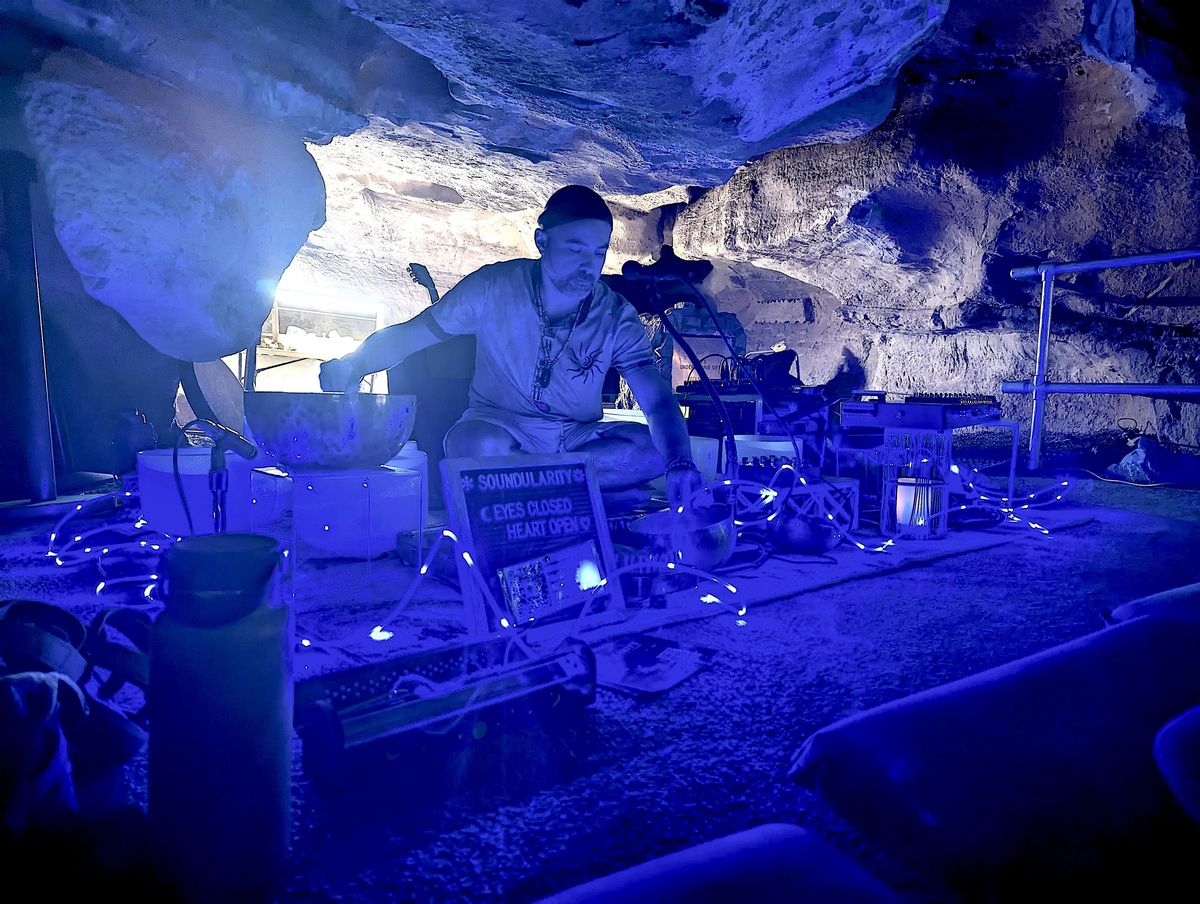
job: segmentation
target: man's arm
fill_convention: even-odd
[[[435,334],[436,324],[432,329],[425,311],[409,320],[380,329],[368,336],[355,351],[341,358],[325,362],[320,367],[320,384],[323,391],[357,391],[360,382],[364,376],[392,367],[411,355],[437,343],[446,337]]]
[[[623,370],[622,375],[646,416],[653,444],[666,461],[666,487],[668,499],[672,507],[683,511],[685,506],[689,505],[704,482],[692,459],[690,438],[681,411],[669,384],[652,363]]]
[[[484,319],[482,314],[488,303],[492,280],[488,273],[492,267],[480,268],[462,279],[439,300],[436,288],[426,269],[421,264],[409,264],[407,271],[413,280],[426,288],[430,296],[431,306],[407,321],[380,329],[371,335],[351,354],[322,364],[320,374],[321,388],[326,391],[357,391],[361,380],[364,376],[396,365],[412,354],[458,335],[472,333]]]
[[[691,445],[685,422],[676,399],[668,383],[651,363],[621,373],[646,417],[654,445],[667,462],[683,459],[691,459]]]

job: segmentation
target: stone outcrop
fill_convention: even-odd
[[[273,287],[310,231],[323,223],[322,178],[303,145],[268,122],[259,122],[75,52],[61,51],[49,59],[25,89],[24,121],[44,177],[53,213],[55,234],[90,295],[118,311],[143,338],[162,353],[187,360],[208,360],[237,351],[256,339],[259,327],[271,309]]]
[[[811,134],[859,135],[886,116],[891,80],[899,66],[933,33],[945,12],[946,0],[893,0],[850,10],[838,0],[801,4],[772,0],[735,4],[694,0],[592,0],[586,3],[530,3],[523,0],[424,2],[221,0],[203,4],[141,0],[39,3],[0,0],[0,19],[36,48],[18,93],[29,142],[48,181],[57,237],[94,298],[116,309],[151,345],[172,356],[202,361],[246,346],[267,313],[276,280],[322,217],[325,196],[302,140],[318,147],[341,135],[377,148],[366,184],[345,210],[375,218],[398,197],[481,211],[480,233],[493,231],[488,221],[535,206],[558,183],[582,180],[616,192],[643,193],[681,183],[716,184],[747,158]],[[364,280],[338,264],[343,250],[323,243],[323,272],[350,293]],[[450,247],[444,270],[485,255],[495,241],[460,254]],[[433,175],[413,174],[432,160]]]
[[[722,257],[789,275],[806,286],[804,307],[760,299],[744,310],[752,347],[782,340],[801,350],[805,379],[824,381],[841,356],[861,367],[866,387],[899,392],[998,392],[1001,380],[1031,378],[1036,347],[1037,285],[1012,281],[1010,269],[1044,260],[1088,260],[1200,245],[1200,214],[1195,150],[1172,94],[1131,63],[1108,59],[1082,42],[1084,3],[1025,2],[957,4],[934,40],[902,71],[895,112],[879,129],[849,142],[785,149],[747,166],[677,215],[675,249],[685,256]],[[1194,262],[1082,274],[1058,280],[1050,379],[1086,382],[1195,382],[1200,345],[1194,332],[1200,309],[1200,270]],[[1130,417],[1170,441],[1195,444],[1200,425],[1195,404],[1119,396],[1054,397],[1046,426],[1057,433],[1087,435],[1115,427],[1118,418]],[[1008,397],[1004,408],[1014,418],[1027,417],[1028,398]],[[1123,46],[1109,28],[1107,44]]]

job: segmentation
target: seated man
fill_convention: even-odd
[[[628,489],[666,472],[670,504],[679,505],[701,484],[684,421],[670,387],[657,370],[648,340],[634,307],[599,281],[612,232],[613,217],[602,197],[586,187],[571,184],[553,193],[539,217],[534,237],[540,260],[509,260],[482,267],[461,280],[434,305],[408,321],[377,330],[354,353],[321,365],[321,387],[327,391],[356,391],[363,376],[393,366],[411,354],[456,335],[476,335],[476,362],[468,409],[445,436],[445,452],[450,457],[581,452],[590,455],[601,490]],[[609,367],[619,370],[645,414],[649,425],[601,422],[601,390]]]

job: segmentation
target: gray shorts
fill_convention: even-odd
[[[560,452],[572,452],[616,429],[627,427],[628,422],[613,421],[578,422],[523,415],[494,408],[471,407],[466,410],[456,423],[467,421],[481,421],[500,427],[513,436],[522,451],[529,454],[550,454]]]

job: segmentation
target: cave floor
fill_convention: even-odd
[[[667,612],[634,612],[628,623],[588,637],[593,643],[618,631],[637,630],[715,652],[709,665],[660,696],[641,699],[600,687],[594,704],[579,711],[519,724],[501,719],[465,721],[431,743],[362,762],[336,790],[311,781],[295,743],[292,852],[279,900],[529,900],[665,853],[767,822],[794,822],[816,832],[914,900],[929,899],[919,879],[857,837],[804,788],[783,779],[793,753],[808,734],[843,716],[1015,659],[1102,628],[1102,611],[1132,599],[1200,579],[1200,490],[1146,489],[1085,479],[1061,502],[1037,512],[1049,535],[1025,528],[998,538],[968,530],[938,550],[938,541],[908,541],[890,561],[842,545],[828,562],[760,568],[737,576],[744,625],[727,609],[691,603]],[[57,569],[45,555],[46,523],[5,526],[0,543],[0,598],[39,599],[60,604],[86,620],[107,604],[147,605],[137,586],[97,595],[90,565]],[[379,612],[380,600],[338,605],[347,585],[343,572],[310,570],[293,600],[300,630],[326,637]],[[145,808],[146,760],[144,751],[125,768],[122,793],[126,806]],[[453,593],[431,581],[424,596],[435,625],[453,625]],[[347,662],[298,651],[297,674],[338,668]],[[374,560],[368,584],[386,587],[386,560]]]

